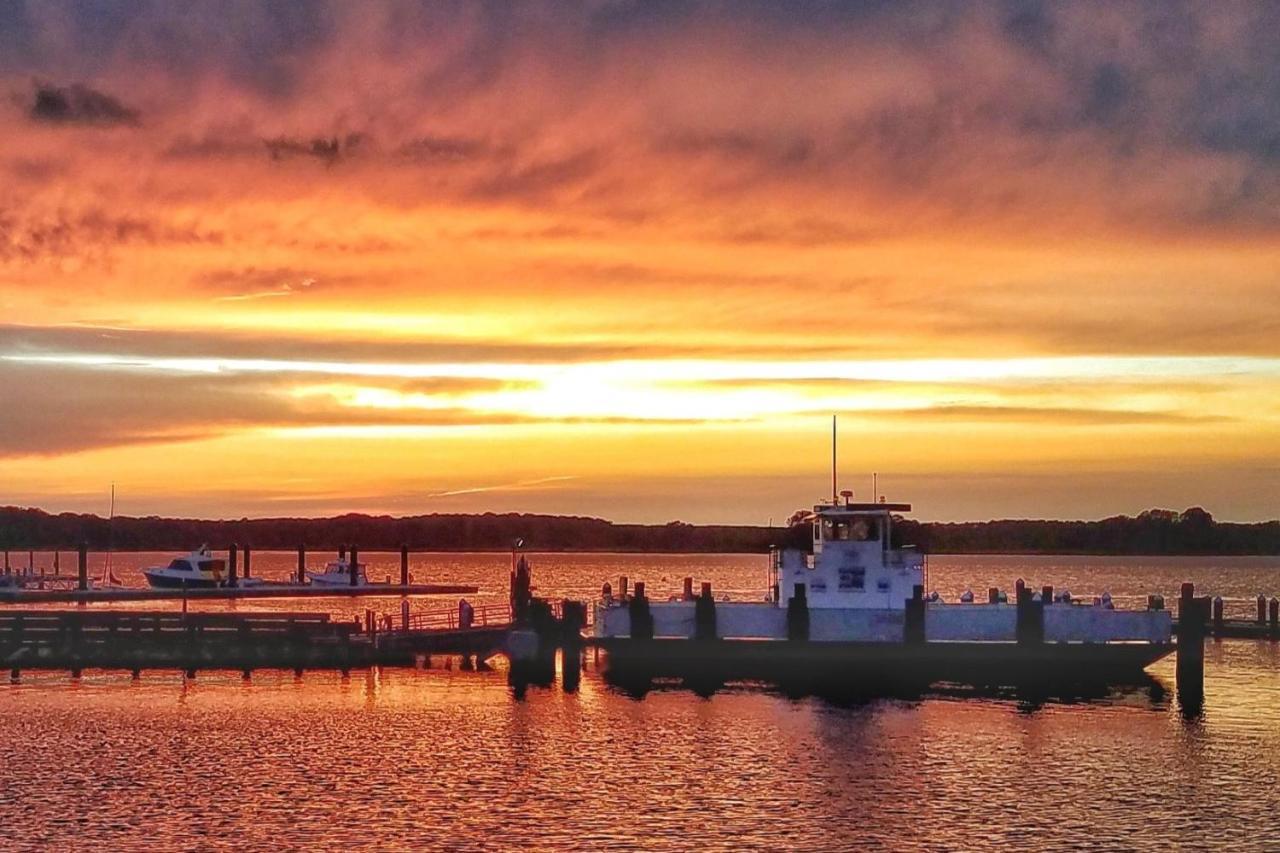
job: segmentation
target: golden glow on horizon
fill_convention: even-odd
[[[1039,42],[981,3],[929,21],[892,4],[846,16],[710,6],[685,19],[657,7],[635,17],[612,6],[487,8],[461,22],[430,4],[412,15],[384,14],[375,0],[309,17],[292,8],[252,21],[275,51],[229,43],[207,19],[138,6],[107,34],[89,9],[44,14],[28,3],[6,79],[0,160],[0,474],[7,502],[96,509],[103,484],[115,481],[138,512],[242,515],[262,511],[505,509],[579,512],[642,520],[753,520],[786,514],[824,491],[826,417],[840,413],[849,469],[908,479],[921,514],[932,518],[1100,514],[1201,503],[1224,517],[1268,518],[1280,504],[1280,304],[1276,169],[1267,83],[1255,39],[1275,28],[1251,8],[1133,9],[1103,17],[1065,3],[1040,9],[1054,37]],[[43,116],[36,104],[76,85],[100,94],[97,111]],[[1183,33],[1187,50],[1168,52],[1149,33]],[[173,44],[201,44],[199,57],[173,56]]]

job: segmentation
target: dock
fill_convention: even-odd
[[[478,593],[478,587],[471,585],[445,584],[370,584],[354,586],[262,583],[250,586],[182,589],[157,588],[43,589],[0,588],[0,604],[91,603],[163,601],[213,601],[247,599],[292,598],[391,597],[438,595],[465,595]]]

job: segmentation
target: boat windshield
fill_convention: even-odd
[[[225,571],[225,561],[220,559],[201,560],[199,566],[199,570],[204,571],[217,572],[221,572]]]

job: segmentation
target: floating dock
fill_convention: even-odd
[[[466,595],[478,593],[478,587],[471,585],[443,584],[372,584],[352,586],[261,583],[249,586],[181,589],[155,588],[49,589],[0,588],[0,604],[141,602],[150,601],[212,601],[242,599],[292,598],[389,597],[436,595]]]

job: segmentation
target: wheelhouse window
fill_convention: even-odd
[[[880,537],[880,521],[875,518],[856,516],[850,519],[835,520],[831,519],[824,519],[822,526],[823,538],[827,541],[878,541]]]

